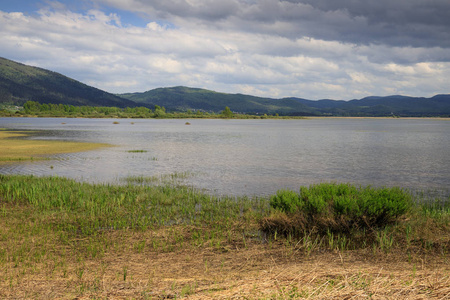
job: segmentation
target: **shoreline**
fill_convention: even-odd
[[[305,118],[312,119],[386,119],[407,120],[441,120],[450,121],[450,117],[394,117],[365,117],[353,117],[335,116],[331,116],[327,117],[323,116],[317,116],[312,117],[307,117]]]
[[[93,116],[69,116],[71,115],[63,116],[58,116],[26,115],[22,115],[0,116],[0,118],[56,118],[61,119],[65,118],[70,119],[135,119],[137,120],[142,119],[156,119],[161,120],[168,119],[166,120],[174,119],[187,120],[204,119],[243,120],[247,119],[258,120],[284,120],[307,119],[392,119],[409,120],[407,119],[416,120],[430,119],[433,120],[450,120],[450,117],[429,116],[427,117],[410,117],[374,116],[303,116],[285,116],[263,115],[243,115],[235,114],[234,117],[227,118],[219,115],[215,116],[214,115],[206,116],[184,116],[180,117],[176,116],[168,117],[124,117],[103,115]]]

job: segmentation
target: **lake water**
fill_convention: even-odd
[[[210,193],[232,195],[263,195],[272,194],[283,188],[298,190],[300,186],[323,182],[349,182],[357,185],[398,186],[416,190],[448,191],[450,184],[450,121],[429,119],[333,119],[271,120],[200,120],[109,119],[12,118],[0,118],[0,128],[35,130],[43,130],[34,139],[64,140],[109,143],[116,146],[87,152],[57,155],[55,160],[48,160],[0,165],[0,174],[13,174],[57,175],[92,182],[118,183],[128,176],[162,176],[172,174],[189,174],[182,182],[204,190]],[[133,153],[129,150],[144,150],[147,152]]]

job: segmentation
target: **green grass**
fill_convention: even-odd
[[[424,248],[437,246],[449,247],[450,202],[423,203],[411,200],[411,195],[405,191],[394,188],[390,189],[358,188],[350,185],[324,184],[301,188],[301,192],[281,191],[270,198],[218,197],[206,194],[192,188],[172,183],[191,175],[187,172],[155,177],[128,177],[126,185],[91,184],[55,177],[13,176],[0,175],[0,212],[6,217],[15,212],[14,207],[21,207],[33,216],[34,224],[40,228],[36,230],[54,231],[62,240],[69,241],[76,236],[96,239],[105,232],[131,230],[144,231],[151,229],[179,226],[195,226],[190,235],[190,243],[197,245],[211,244],[220,247],[237,234],[245,245],[248,238],[264,241],[286,238],[289,243],[300,245],[309,252],[317,248],[343,249],[367,247],[392,248],[397,245],[406,248],[414,245]],[[170,243],[181,245],[186,242],[180,237],[165,245],[155,240],[154,248],[174,249]],[[95,242],[89,247],[89,252],[102,254],[102,246]],[[136,250],[146,246],[141,241],[135,245]]]
[[[230,220],[238,218],[242,211],[263,212],[265,204],[257,199],[250,200],[245,198],[239,199],[224,197],[219,198],[201,193],[189,187],[147,186],[129,184],[124,186],[94,185],[56,177],[41,178],[30,176],[6,176],[0,175],[0,193],[3,204],[30,205],[42,215],[52,215],[51,222],[54,226],[67,232],[75,232],[84,236],[88,236],[105,229],[133,229],[140,230],[172,224],[193,224],[204,225],[211,224],[227,226]],[[183,176],[175,174],[171,177]]]
[[[271,245],[282,240],[288,254],[302,251],[308,254],[320,249],[343,251],[362,248],[385,252],[397,249],[421,251],[438,250],[442,253],[450,252],[450,203],[414,203],[407,192],[396,189],[357,188],[349,185],[324,184],[301,189],[301,193],[282,191],[271,198],[217,197],[202,193],[190,187],[169,185],[145,185],[154,178],[138,177],[128,179],[129,183],[124,185],[90,184],[57,177],[12,176],[0,175],[0,213],[4,222],[16,225],[0,235],[0,261],[19,262],[31,259],[36,261],[46,260],[52,252],[43,243],[41,253],[35,247],[23,242],[29,236],[47,242],[56,239],[59,243],[76,246],[82,256],[96,257],[101,256],[111,247],[120,248],[116,241],[110,240],[107,233],[145,232],[164,229],[171,238],[134,241],[132,246],[134,250],[140,253],[146,249],[165,252],[171,252],[189,245],[193,247],[209,247],[221,249],[231,242],[238,242],[246,249],[248,241],[257,241]],[[367,203],[375,204],[375,200],[384,204],[376,212],[381,212],[382,218],[370,215],[370,209],[364,210]],[[297,200],[297,209],[286,209],[280,203],[289,202],[285,199]],[[341,199],[345,194],[352,200],[346,209],[337,209],[337,205],[350,202]],[[167,175],[171,179],[188,175],[182,173]],[[323,202],[307,203],[316,197]],[[358,209],[354,207],[355,203],[362,204]],[[375,197],[372,201],[367,195]],[[371,224],[371,218],[377,221]],[[174,233],[184,232],[188,235]]]

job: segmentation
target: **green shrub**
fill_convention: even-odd
[[[299,194],[293,191],[289,190],[279,190],[275,195],[271,197],[270,202],[271,207],[272,207],[281,211],[291,213],[295,212],[298,209],[302,208],[302,203],[301,203],[299,198]]]
[[[412,202],[411,195],[400,188],[374,188],[372,187],[358,188],[349,184],[322,183],[308,187],[301,187],[299,195],[293,191],[283,190],[278,191],[276,195],[272,197],[270,203],[271,207],[287,214],[290,219],[290,224],[297,228],[292,228],[292,232],[301,229],[310,229],[314,228],[323,232],[331,231],[344,232],[356,228],[375,228],[384,226],[397,221],[399,217],[403,215],[411,208]]]

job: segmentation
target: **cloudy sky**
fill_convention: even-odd
[[[113,93],[141,92],[155,88],[183,85],[231,93],[241,93],[278,98],[292,96],[314,99],[339,99],[348,100],[373,95],[383,96],[397,94],[428,97],[440,93],[450,94],[450,0],[170,0],[0,0],[0,56],[9,59],[58,72],[82,82]]]

